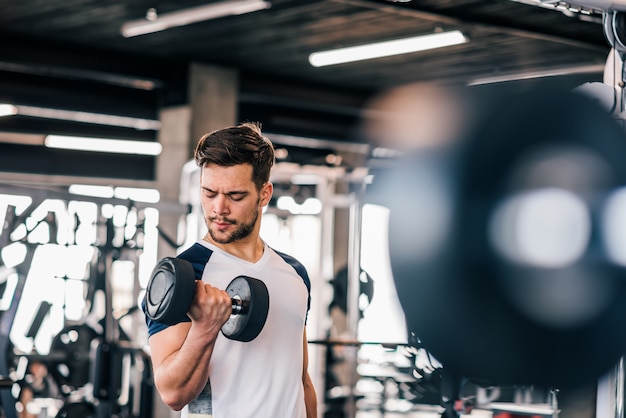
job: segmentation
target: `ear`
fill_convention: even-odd
[[[262,187],[260,193],[260,205],[263,207],[269,204],[270,201],[273,194],[273,184],[270,182],[266,182]]]

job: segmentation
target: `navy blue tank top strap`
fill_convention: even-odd
[[[203,271],[207,263],[213,252],[212,250],[198,243],[194,243],[191,247],[179,254],[176,258],[182,259],[190,262],[193,267],[196,280],[202,280]],[[150,336],[168,327],[169,326],[149,319],[146,314],[145,318],[148,329],[148,335]],[[190,320],[186,314],[181,317],[179,322],[190,322]],[[142,309],[144,313],[146,312],[145,305],[145,300],[142,303]]]
[[[296,272],[302,279],[307,288],[308,293],[307,310],[307,314],[310,309],[311,299],[311,283],[306,268],[298,260],[291,256],[287,254],[274,250],[286,263],[293,267]]]

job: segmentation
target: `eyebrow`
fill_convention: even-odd
[[[224,193],[224,194],[228,196],[235,195],[245,195],[249,194],[249,191],[243,190],[236,190]],[[214,190],[209,188],[210,187],[201,186],[201,189],[208,192],[217,194],[218,192]]]

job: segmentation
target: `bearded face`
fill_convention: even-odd
[[[268,203],[272,193],[272,186],[267,182],[259,191],[252,179],[252,165],[244,164],[226,167],[210,164],[202,168],[201,187],[201,199],[204,218],[208,231],[208,236],[215,244],[230,244],[248,238],[258,229],[261,210]]]
[[[233,218],[225,217],[220,217],[219,215],[211,216],[205,216],[205,222],[207,226],[209,235],[214,242],[221,244],[228,244],[248,237],[253,231],[259,216],[259,211],[258,206],[260,199],[257,199],[256,207],[252,208],[246,216],[238,220]]]

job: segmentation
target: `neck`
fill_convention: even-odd
[[[216,243],[208,234],[204,236],[204,240],[212,244],[230,254],[243,260],[253,263],[257,262],[263,255],[264,251],[264,243],[259,236],[226,244]]]

